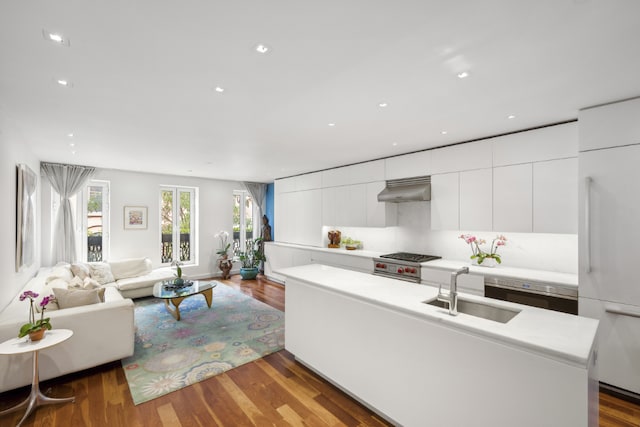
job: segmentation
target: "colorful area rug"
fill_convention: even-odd
[[[196,295],[187,298],[180,304],[181,320],[177,321],[166,311],[163,300],[152,298],[135,300],[135,313],[136,335],[134,356],[121,360],[133,399],[136,405],[164,395],[280,350],[284,348],[284,313],[227,286],[219,283],[213,290],[212,306],[208,309],[204,296]]]

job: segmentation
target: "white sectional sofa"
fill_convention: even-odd
[[[114,281],[102,284],[104,288],[104,302],[89,305],[47,310],[44,315],[50,318],[53,328],[73,330],[73,336],[68,340],[41,353],[40,358],[40,379],[44,380],[89,368],[131,356],[134,350],[134,304],[130,298],[152,295],[152,288],[156,282],[173,278],[173,272],[168,268],[152,270],[150,261],[145,258],[108,262]],[[0,314],[0,342],[16,337],[21,326],[28,321],[29,305],[27,301],[19,301],[19,295],[26,290],[37,292],[42,296],[50,294],[53,287],[60,287],[73,278],[70,265],[66,264],[50,268],[42,268],[35,277],[29,281],[15,298]],[[30,354],[0,357],[0,392],[31,384],[32,358]]]

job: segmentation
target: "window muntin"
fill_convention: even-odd
[[[257,213],[257,209],[250,194],[246,191],[236,190],[233,194],[233,249],[234,253],[245,250],[246,241],[259,236],[259,231],[254,234],[254,226],[256,223]]]

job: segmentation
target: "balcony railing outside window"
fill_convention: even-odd
[[[161,259],[162,263],[170,263],[174,261],[172,238],[172,234],[162,234],[161,253]],[[191,258],[190,238],[190,234],[180,234],[179,260],[182,262],[189,261]]]

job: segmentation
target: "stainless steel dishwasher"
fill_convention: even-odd
[[[578,314],[578,291],[577,286],[573,286],[557,284],[551,284],[538,281],[501,277],[485,276],[484,283],[485,297],[527,305],[576,315]]]

